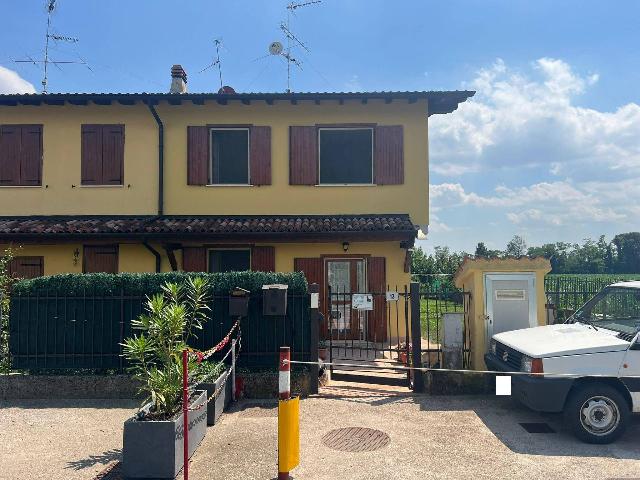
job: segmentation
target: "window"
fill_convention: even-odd
[[[373,184],[373,128],[320,128],[319,133],[319,162],[320,184]]]
[[[38,186],[42,184],[41,178],[42,166],[42,125],[1,125],[0,130],[0,186]]]
[[[209,251],[209,272],[217,273],[219,272],[246,271],[251,269],[251,258],[250,249],[218,249]]]
[[[81,185],[123,185],[124,145],[124,125],[82,125],[81,130]]]
[[[219,129],[215,128],[210,130],[210,146],[211,152],[210,156],[209,179],[209,184],[232,184],[247,185],[249,182],[249,128],[229,128]]]
[[[44,256],[16,256],[9,262],[9,273],[12,278],[29,279],[39,277],[44,275]]]
[[[83,246],[83,273],[118,273],[118,245],[87,246]]]

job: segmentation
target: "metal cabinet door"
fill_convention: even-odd
[[[524,273],[512,274],[505,273],[503,274],[485,274],[485,307],[488,339],[495,334],[503,332],[537,326],[535,280],[535,274],[528,274]]]

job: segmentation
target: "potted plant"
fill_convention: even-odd
[[[318,355],[319,359],[323,361],[327,361],[328,359],[328,344],[326,340],[320,340],[318,344]]]
[[[207,398],[211,398],[215,394],[215,398],[208,402],[207,407],[207,425],[214,425],[224,410],[229,404],[232,398],[232,386],[231,367],[227,367],[223,362],[210,362],[206,361],[201,363],[197,372],[198,388],[207,391]]]
[[[207,294],[209,286],[204,278],[189,278],[184,285],[168,283],[162,286],[162,292],[147,298],[146,312],[132,322],[133,329],[140,331],[123,342],[123,355],[128,361],[130,373],[141,382],[140,392],[145,394],[145,403],[138,414],[124,422],[123,443],[123,473],[126,478],[175,478],[183,466],[183,440],[184,430],[182,408],[182,352],[188,348],[187,341],[195,336],[195,330],[201,330],[208,317]],[[191,393],[188,418],[189,446],[189,456],[191,456],[205,435],[207,419],[206,392],[194,388]],[[195,376],[199,365],[195,356],[191,356],[188,363],[189,377]]]

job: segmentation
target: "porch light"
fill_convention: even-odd
[[[77,265],[79,260],[80,252],[78,248],[76,248],[73,253],[73,265],[75,266]]]
[[[349,242],[346,241],[342,243],[342,247],[344,252],[347,252],[349,248],[350,245]]]

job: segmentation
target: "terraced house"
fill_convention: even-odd
[[[333,282],[354,291],[384,291],[387,285],[405,285],[409,280],[410,251],[419,232],[428,232],[428,116],[450,113],[474,92],[458,91],[333,93],[236,93],[230,88],[217,93],[187,93],[184,69],[173,66],[171,93],[95,93],[0,95],[0,241],[4,247],[12,245],[16,256],[11,268],[14,275],[25,277],[71,272],[227,271],[231,270],[304,271],[309,281],[321,284],[322,310],[327,310],[325,290]],[[384,308],[371,312],[372,318],[383,318]]]

